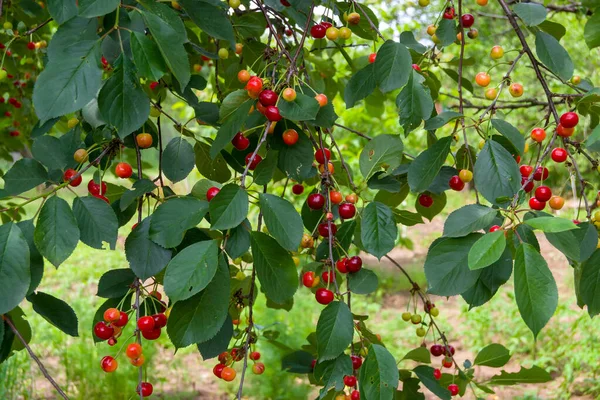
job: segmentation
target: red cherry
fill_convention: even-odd
[[[346,219],[350,219],[354,217],[356,213],[356,208],[353,204],[349,203],[342,203],[338,208],[338,212],[341,218]]]
[[[115,172],[115,174],[120,178],[125,179],[130,178],[133,172],[130,164],[123,162],[121,162],[116,165]]]
[[[266,118],[270,121],[275,122],[279,121],[283,118],[280,114],[279,109],[275,106],[268,106],[265,111],[264,114]]]
[[[9,135],[12,137],[18,137],[20,134],[20,132],[16,130],[13,130],[9,132]]]
[[[436,380],[442,379],[441,378],[442,374],[441,370],[436,368],[437,369],[434,369],[433,375]]]
[[[350,258],[349,258],[346,265],[348,272],[353,273],[358,272],[362,267],[362,259],[358,256],[354,256]]]
[[[108,66],[108,62],[106,58],[104,57],[106,56],[102,56],[101,58],[101,62],[105,67]]]
[[[30,50],[35,50],[36,46],[34,42],[28,42],[27,47]]]
[[[167,324],[167,318],[165,314],[163,313],[159,313],[152,316],[153,319],[155,324],[155,329],[165,327]]]
[[[323,282],[327,284],[333,282],[335,279],[335,274],[331,271],[325,271],[321,274],[321,278]]]
[[[567,160],[568,154],[566,150],[562,148],[554,148],[551,154],[551,158],[556,162],[561,163]]]
[[[102,186],[100,190],[100,184],[96,183],[93,179],[91,180],[90,180],[87,187],[88,187],[88,192],[94,196],[100,195],[101,194],[105,194],[107,191],[107,187],[106,183],[102,180]],[[102,190],[102,193],[99,191]]]
[[[323,288],[319,288],[315,293],[315,297],[318,303],[325,305],[326,305],[333,301],[334,297],[334,296],[333,292],[327,289]]]
[[[303,274],[302,279],[303,285],[308,288],[314,287],[313,286],[315,278],[315,275],[313,271],[308,271]]]
[[[348,376],[344,376],[343,380],[345,385],[349,387],[353,387],[356,385],[357,381],[356,377],[352,375],[346,375]]]
[[[546,204],[547,203],[538,200],[537,198],[533,197],[529,199],[529,205],[531,209],[540,211],[544,209]]]
[[[321,24],[316,24],[311,28],[310,32],[312,37],[316,39],[321,39],[325,37],[327,28],[326,28]]]
[[[539,186],[535,191],[535,198],[541,202],[545,202],[549,200],[552,196],[552,192],[550,188],[547,186]]]
[[[142,317],[138,320],[137,325],[140,331],[144,332],[145,331],[150,331],[154,329],[155,328],[155,324],[154,319],[150,316],[145,316],[143,317]]]
[[[145,339],[150,340],[154,340],[158,339],[161,335],[161,328],[157,328],[147,331],[142,331],[142,335]]]
[[[246,85],[246,90],[257,94],[252,98],[256,98],[256,97],[262,89],[263,83],[262,79],[256,76],[252,76],[249,80]]]
[[[455,175],[451,177],[449,181],[449,185],[452,190],[459,191],[463,190],[465,186],[465,183],[460,179],[458,175]]]
[[[498,225],[493,225],[489,230],[490,234],[491,232],[495,232],[501,229],[502,228]]]
[[[362,364],[362,358],[358,356],[354,355],[351,356],[351,358],[354,371],[355,370],[360,368]]]
[[[225,365],[220,363],[216,365],[215,366],[213,369],[213,374],[219,378],[221,378],[221,373]]]
[[[94,333],[99,339],[103,340],[107,340],[113,336],[114,334],[114,328],[108,325],[103,321],[99,321],[94,327]]]
[[[443,346],[445,352],[447,356],[450,356],[455,354],[455,348],[451,345],[447,345],[448,349],[447,349]]]
[[[261,92],[260,91],[259,97],[258,99],[261,104],[266,107],[271,106],[275,106],[277,102],[278,98],[278,94],[273,91],[268,89]]]
[[[351,392],[350,399],[351,400],[360,400],[360,392],[358,390],[354,390]]]
[[[106,196],[102,195],[91,195],[102,200],[109,204],[110,204],[110,201]]]
[[[421,194],[418,199],[419,203],[422,207],[428,208],[432,206],[434,201],[433,202],[433,198],[429,195],[425,194]]]
[[[454,7],[447,7],[443,15],[443,18],[446,19],[453,19],[455,15],[455,11]]]
[[[280,3],[286,7],[290,7],[292,5],[288,2],[290,1],[284,0],[280,0]]]
[[[527,177],[532,174],[533,169],[534,168],[528,165],[521,165],[520,168],[520,172],[522,176]]]
[[[441,356],[444,352],[444,348],[443,346],[438,344],[435,344],[430,347],[430,351],[433,356],[437,357]]]
[[[142,382],[140,386],[137,391],[138,395],[140,394],[140,388],[141,390],[141,396],[143,397],[147,397],[151,396],[153,392],[153,385],[147,382]]]
[[[573,219],[572,222],[577,225],[581,224],[580,223],[580,221],[576,219]]]
[[[72,169],[67,169],[64,173],[63,177],[65,182],[71,181],[69,183],[70,186],[76,187],[80,185],[82,181],[82,176],[80,175],[76,178],[72,180],[71,179],[75,176],[76,176],[78,172],[76,170]]]
[[[323,21],[322,20],[321,25],[327,29],[333,26],[329,21]]]
[[[534,175],[533,179],[536,181],[546,180],[548,178],[549,174],[549,172],[547,168],[545,167],[538,167],[535,172]]]
[[[301,184],[296,184],[292,186],[292,190],[293,194],[298,195],[302,194],[304,191],[304,186]]]
[[[531,132],[531,138],[536,142],[541,143],[546,137],[546,133],[544,129],[540,128],[534,128]]]
[[[442,366],[446,368],[450,368],[454,365],[452,359],[446,356],[442,362]]]
[[[240,151],[246,150],[249,146],[250,142],[251,141],[240,132],[238,132],[234,137],[231,142],[236,149]]]
[[[368,58],[369,63],[373,63],[377,60],[376,59],[377,54],[375,53],[371,53]]]
[[[314,156],[316,161],[320,164],[325,164],[325,157],[329,162],[331,159],[331,153],[329,149],[325,148],[324,149],[320,149],[316,151]]]
[[[314,193],[310,195],[309,195],[307,199],[307,206],[313,210],[319,210],[323,208],[325,204],[325,198],[322,194],[318,193]]]
[[[106,372],[111,373],[109,372],[114,372],[117,368],[118,367],[118,363],[113,357],[109,356],[106,356],[101,359],[101,368]]]
[[[210,202],[220,191],[220,189],[216,187],[212,187],[208,189],[206,193],[206,200]]]
[[[316,359],[313,359],[311,363],[311,369],[314,369],[315,366],[317,361]]]
[[[325,222],[318,225],[318,231],[321,236],[325,238],[329,238],[329,223]],[[337,227],[335,224],[331,223],[331,233],[333,237],[337,232]]]
[[[336,267],[339,272],[342,273],[346,273],[348,272],[347,265],[348,259],[344,257],[344,258],[339,259],[336,263]]]
[[[451,395],[452,396],[456,396],[459,392],[459,388],[457,384],[452,384],[448,385],[448,390],[450,391]]]
[[[528,193],[532,191],[534,187],[534,182],[532,181],[530,181],[525,187],[524,189],[526,193]],[[524,185],[526,181],[527,183],[528,178],[524,177],[522,177],[521,181],[521,185]]]
[[[469,28],[474,24],[475,20],[472,14],[463,14],[461,20],[462,24],[464,28]]]
[[[119,316],[119,320],[118,320],[114,322],[113,323],[114,326],[121,327],[125,326],[128,322],[128,320],[129,318],[127,313],[125,312],[120,312]]]
[[[159,82],[153,81],[149,84],[149,86],[150,90],[154,90],[159,86]]]
[[[565,128],[573,128],[578,125],[579,119],[578,115],[574,112],[568,112],[563,114],[560,118],[560,124]]]
[[[246,165],[249,165],[249,170],[253,171],[254,170],[255,170],[258,165],[262,160],[262,158],[260,155],[256,154],[254,159],[253,159],[251,163],[250,162],[251,156],[252,158],[252,153],[250,153],[246,155],[245,160]]]
[[[260,359],[261,355],[259,352],[256,351],[249,353],[249,357],[250,359],[255,361]]]
[[[412,64],[412,67],[415,71],[420,72],[421,70],[420,66],[417,64]]]

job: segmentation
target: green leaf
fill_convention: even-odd
[[[194,150],[191,144],[182,137],[174,137],[168,144],[164,150],[163,155],[163,172],[168,179],[173,182],[179,182],[187,177],[194,167],[195,163],[195,157]]]
[[[211,147],[207,144],[203,142],[196,142],[194,149],[196,167],[202,176],[208,179],[223,183],[228,181],[231,177],[231,173],[223,156],[219,152],[214,159],[210,156]]]
[[[314,150],[309,139],[301,130],[297,130],[299,135],[298,142],[292,146],[283,145],[279,150],[278,161],[278,168],[292,179],[296,180],[300,182],[316,175],[316,170],[312,165],[314,158]]]
[[[47,3],[48,11],[54,20],[59,24],[61,24],[70,19],[78,14],[78,8],[77,10],[76,0],[48,0]]]
[[[15,308],[25,297],[28,291],[31,279],[30,270],[30,253],[28,244],[23,234],[17,225],[10,222],[0,225],[0,314],[4,314]]]
[[[32,336],[32,332],[31,327],[24,313],[20,307],[16,307],[11,311],[6,314],[6,317],[11,319],[16,329],[21,335],[26,343],[30,343]],[[5,325],[5,336],[7,332],[10,334],[4,337],[9,339],[9,345],[6,350],[10,355],[13,353],[24,349],[25,345],[17,338],[15,336],[11,328],[7,325]],[[1,353],[3,349],[0,346],[0,360],[4,358]]]
[[[133,186],[132,190],[128,190],[123,193],[120,200],[120,206],[122,212],[130,205],[139,197],[145,194],[156,190],[156,186],[151,180],[147,179],[142,179],[135,182]]]
[[[98,40],[97,32],[98,26],[97,19],[89,19],[77,17],[69,20],[58,29],[52,38],[49,45],[47,54],[50,61],[59,61],[70,58],[85,57],[92,48],[97,44]]]
[[[428,89],[423,84],[424,78],[415,71],[413,71],[406,85],[399,94],[396,100],[396,104],[400,111],[400,123],[403,127],[406,133],[411,132],[421,124],[421,121],[429,118],[433,110],[433,102]]]
[[[577,229],[577,225],[570,220],[565,219],[557,217],[539,217],[535,218],[531,218],[525,221],[525,223],[533,228],[549,233],[554,233]]]
[[[125,249],[126,257],[133,271],[140,279],[145,280],[162,271],[171,259],[171,251],[160,246],[152,241],[149,236],[149,232],[152,218],[152,216],[146,218],[132,230],[125,242]]]
[[[584,30],[584,38],[589,50],[600,46],[600,13],[594,12],[590,18],[586,22]]]
[[[436,116],[429,119],[425,121],[424,128],[426,130],[434,130],[438,129],[442,127],[448,123],[459,118],[463,116],[462,114],[452,111],[444,111]]]
[[[30,270],[31,281],[27,293],[28,294],[32,293],[39,285],[43,276],[44,270],[44,261],[42,256],[35,245],[34,240],[34,232],[35,228],[32,219],[19,222],[17,225],[20,229],[28,245],[29,250]]]
[[[130,43],[134,61],[140,75],[154,81],[159,81],[167,71],[167,67],[158,47],[154,41],[142,33],[133,31],[131,35]]]
[[[359,373],[360,392],[361,398],[377,400],[392,400],[398,384],[399,378],[399,374],[395,359],[385,347],[377,344],[371,344],[368,349],[368,354],[361,367]]]
[[[210,158],[215,159],[224,148],[229,144],[236,134],[240,131],[243,124],[246,120],[251,107],[254,101],[248,100],[238,106],[238,107],[233,113],[229,115],[221,126],[213,143],[210,149]]]
[[[253,174],[254,182],[258,185],[266,185],[272,180],[275,173],[277,169],[278,157],[278,151],[270,149],[266,156],[258,165],[255,170]]]
[[[403,360],[411,360],[416,361],[422,363],[427,363],[427,364],[431,363],[431,359],[430,352],[426,347],[418,347],[408,352],[402,359]]]
[[[4,189],[8,195],[17,195],[25,192],[45,182],[48,178],[48,174],[45,168],[36,160],[29,158],[22,158],[14,163],[10,169],[3,177],[5,184]]]
[[[477,233],[473,233],[465,237],[459,238],[440,238],[433,242],[429,249],[424,265],[425,273],[429,287],[428,293],[443,296],[452,296],[460,294],[472,287],[476,282],[482,270],[470,270],[468,266],[468,255],[470,250],[473,245],[482,235]]]
[[[167,248],[177,247],[183,240],[186,231],[198,225],[203,219],[209,208],[209,202],[192,197],[182,197],[180,198],[173,198],[163,203],[157,208],[153,214],[149,232],[150,239],[160,246]]]
[[[249,203],[246,191],[237,185],[232,183],[224,186],[218,194],[210,201],[209,206],[212,230],[224,230],[236,227],[245,220],[248,213],[248,207]]]
[[[489,140],[485,145],[479,155],[474,167],[474,178],[475,184],[484,198],[492,203],[500,206],[504,206],[509,204],[513,197],[521,189],[521,177],[517,163],[508,151],[501,145],[495,141]],[[509,197],[508,201],[504,200]]]
[[[439,140],[429,148],[418,155],[409,166],[408,171],[408,181],[411,191],[416,193],[420,193],[428,189],[437,176],[447,157],[450,151],[450,147],[452,142],[452,135]]]
[[[498,368],[503,366],[510,360],[511,356],[508,349],[506,349],[502,344],[492,343],[481,350],[476,356],[474,361],[474,365],[478,365],[491,367]]]
[[[413,371],[417,376],[423,385],[439,398],[443,400],[450,400],[451,398],[450,391],[444,387],[441,386],[438,380],[434,378],[433,374],[434,368],[429,366],[421,365],[413,369]]]
[[[232,45],[235,43],[235,39],[232,25],[225,10],[221,7],[217,3],[205,0],[195,1],[197,0],[181,0],[180,3],[192,20],[198,26],[211,37],[228,41]]]
[[[242,89],[238,89],[228,94],[223,100],[219,108],[219,120],[225,120],[238,109],[241,105],[250,100],[247,90]]]
[[[568,53],[552,35],[541,31],[536,32],[536,38],[535,42],[536,46],[536,53],[541,62],[559,77],[563,80],[568,80],[572,77],[574,70],[574,65]]]
[[[81,241],[91,247],[98,249],[103,249],[103,243],[107,242],[113,251],[116,245],[118,230],[118,220],[112,208],[104,200],[89,196],[87,197],[76,197],[73,202],[73,213],[75,214],[80,232],[80,236]]]
[[[207,341],[197,344],[197,347],[202,356],[203,360],[206,360],[214,358],[229,348],[229,344],[234,332],[231,317],[228,315],[219,332],[212,338]]]
[[[105,298],[123,298],[128,292],[136,277],[132,270],[128,268],[110,270],[103,274],[98,283],[97,296]]]
[[[487,267],[482,270],[475,284],[461,295],[471,308],[481,306],[491,299],[502,285],[506,283],[512,274],[513,260],[510,250],[507,248],[498,261]]]
[[[503,370],[500,375],[496,375],[491,378],[490,383],[492,385],[509,385],[524,384],[543,383],[551,381],[552,379],[551,375],[543,369],[534,365],[533,367],[529,369],[522,367],[517,373],[510,373]]]
[[[127,57],[122,55],[115,61],[115,68],[114,72],[101,89],[98,98],[98,104],[100,112],[104,120],[109,124],[115,127],[120,138],[124,138],[139,128],[145,123],[149,116],[150,108],[150,100],[142,89],[136,76],[134,63]]]
[[[278,241],[281,246],[290,251],[296,251],[300,244],[304,230],[302,220],[300,216],[292,204],[278,196],[267,194],[260,194],[259,199],[260,205],[266,225],[270,234]]]
[[[498,231],[487,233],[479,238],[474,244],[468,255],[468,264],[470,269],[473,270],[484,268],[499,260],[503,253],[506,247],[506,242],[505,233],[502,229]]]
[[[278,102],[278,105],[280,113],[283,118],[295,121],[307,121],[315,119],[320,109],[319,104],[316,99],[298,92],[296,99],[290,102],[283,100]]]
[[[281,367],[282,371],[294,373],[307,374],[313,372],[313,367],[312,369],[311,364],[314,358],[312,354],[307,351],[299,350],[292,353],[290,353],[282,357],[281,362]],[[348,371],[352,372],[352,366],[350,361],[350,363]],[[343,358],[344,356],[342,356],[337,359]],[[348,356],[345,357],[349,360]],[[320,364],[326,364],[326,362]]]
[[[540,24],[546,19],[547,11],[545,6],[541,4],[533,3],[518,3],[513,6],[513,10],[523,21],[527,26],[535,26]]]
[[[233,22],[233,26],[238,34],[243,37],[260,37],[264,32],[266,28],[266,22],[264,17],[262,13],[257,11],[258,12],[244,13],[240,15],[235,14],[232,16]]]
[[[392,250],[395,244],[398,232],[393,214],[389,207],[382,203],[373,201],[364,208],[361,218],[361,240],[365,250],[379,259]]]
[[[589,315],[592,317],[600,313],[600,250],[596,250],[591,257],[582,264],[581,269],[580,287],[579,290],[582,300],[587,306]]]
[[[188,299],[205,288],[213,278],[217,270],[219,245],[217,240],[210,241],[201,241],[185,248],[172,259],[167,266],[164,278],[164,286],[165,292],[172,302]]]
[[[185,27],[179,15],[173,9],[162,3],[155,2],[150,0],[139,0],[145,10],[141,11],[142,16],[146,25],[150,31],[167,65],[179,83],[182,90],[187,86],[191,76],[188,56],[183,44],[187,41],[187,37]]]
[[[400,137],[393,135],[383,134],[375,137],[364,146],[359,159],[360,169],[365,179],[369,179],[375,172],[380,171],[382,167],[386,164],[388,165],[388,170],[391,171],[401,164],[404,146]]]
[[[324,107],[320,107],[318,112],[314,120],[308,121],[308,123],[314,125],[319,126],[325,128],[332,129],[335,122],[339,117],[335,112],[333,105],[330,100]]]
[[[456,22],[452,19],[442,19],[439,24],[436,30],[436,35],[440,41],[440,45],[443,47],[449,46],[457,40],[457,29]]]
[[[216,274],[206,288],[189,299],[175,303],[172,309],[167,326],[167,332],[175,348],[182,348],[192,344],[205,342],[216,336],[221,329],[228,315],[230,291],[230,280],[228,266],[224,259],[220,257]]]
[[[52,136],[44,135],[34,140],[31,150],[34,158],[44,164],[49,170],[58,169],[64,169],[70,162],[69,158],[72,158],[72,154],[67,156],[66,152],[60,139]]]
[[[444,225],[444,236],[449,237],[456,237],[465,236],[472,232],[478,231],[489,227],[497,216],[497,210],[478,204],[471,204],[462,207],[452,212],[448,217]]]
[[[379,48],[374,66],[374,72],[378,86],[384,94],[402,87],[407,83],[412,70],[412,60],[409,52],[405,45],[388,40]]]
[[[51,196],[45,203],[40,212],[34,234],[34,239],[36,246],[42,255],[56,267],[68,258],[76,247],[80,237],[80,233],[76,219],[71,209],[66,201],[56,196]]]
[[[253,258],[257,276],[261,284],[261,288],[269,299],[276,303],[281,304],[292,298],[298,287],[298,276],[294,262],[290,254],[278,244],[276,240],[261,232],[251,232],[251,245]]]
[[[445,193],[438,195],[434,193],[430,193],[430,194],[434,201],[433,205],[427,208],[421,206],[417,198],[415,198],[415,207],[417,212],[422,216],[426,218],[430,221],[443,210],[447,202],[447,197]]]
[[[229,230],[229,236],[226,244],[225,249],[230,257],[234,259],[240,257],[247,252],[250,247],[250,233],[252,229],[250,222],[246,218],[240,225],[235,228]]]
[[[585,139],[584,143],[587,149],[594,152],[600,152],[600,124],[593,129],[593,130],[589,136]]]
[[[348,288],[352,293],[365,295],[372,293],[376,291],[378,286],[378,278],[376,274],[372,271],[363,267],[357,272],[348,274]]]
[[[33,310],[42,316],[48,322],[67,334],[74,337],[78,337],[78,319],[73,309],[64,301],[42,292],[38,292],[27,297],[32,304]]]
[[[560,40],[566,33],[566,28],[562,25],[553,21],[545,20],[537,26],[541,30],[548,33],[558,40]]]
[[[492,119],[491,122],[494,128],[511,142],[521,155],[524,155],[525,140],[524,136],[519,132],[519,130],[509,123],[503,120],[497,119]],[[524,3],[518,3],[521,4],[526,4]]]
[[[534,339],[550,319],[556,309],[558,301],[558,292],[556,283],[550,271],[546,262],[539,252],[531,245],[523,242],[517,249],[515,257],[514,278],[514,283],[515,297],[521,316],[534,335]]]
[[[315,366],[313,371],[308,372],[313,372],[315,379],[324,386],[320,391],[320,395],[317,399],[324,399],[330,389],[334,389],[336,391],[343,390],[345,385],[344,386],[343,378],[348,375],[352,375],[353,371],[352,363],[350,358],[347,354],[343,354],[332,360],[318,362]]]
[[[103,16],[110,13],[116,9],[120,4],[120,0],[79,0],[78,4],[79,6],[79,15],[88,18]]]
[[[413,226],[424,222],[420,214],[404,210],[398,210],[393,210],[396,222],[406,226]]]
[[[345,349],[351,344],[352,340],[354,327],[352,314],[345,302],[335,301],[328,305],[322,310],[316,327],[318,360],[321,361],[334,359],[344,352]]]
[[[582,262],[588,259],[596,249],[598,244],[598,237],[596,228],[591,224],[587,222],[584,222],[577,225],[577,229],[570,230],[557,233],[546,233],[545,235],[550,243],[567,257],[578,262]]]
[[[351,77],[344,91],[344,99],[347,109],[353,108],[356,103],[370,95],[375,90],[377,82],[375,72],[375,68],[374,64],[369,64]]]

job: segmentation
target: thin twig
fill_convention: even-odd
[[[263,143],[265,143],[267,138],[268,132],[272,123],[273,122],[269,121],[266,124],[265,129],[263,135],[258,144],[247,163],[244,171],[241,177],[241,185],[240,183],[241,188],[245,189],[245,181],[247,174],[248,174],[250,165],[252,164],[259,150]]]
[[[372,140],[372,137],[353,129],[342,125],[338,123],[334,123],[334,125],[357,135],[368,140]]]
[[[50,18],[45,21],[29,30],[25,32],[21,35],[20,36],[26,37],[40,29],[46,25],[54,19]],[[1,1],[0,3],[0,8],[1,6]],[[1,17],[1,13],[0,11],[0,15]]]

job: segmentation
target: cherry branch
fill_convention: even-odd
[[[332,143],[336,150],[340,158],[340,160],[342,167],[346,173],[350,184],[354,192],[358,192],[358,188],[355,184],[353,180],[349,169],[345,161],[341,151],[337,143],[334,138],[333,133],[331,130],[325,129],[328,134],[330,138]]]
[[[137,326],[137,322],[139,321],[140,317],[140,294],[142,282],[136,277],[134,282],[135,290],[135,299],[136,321],[136,342],[141,345],[141,332]],[[138,179],[142,180],[142,167],[141,152],[136,139],[134,140],[136,153]],[[141,364],[138,371],[138,389],[140,397],[140,400],[143,400],[142,384],[143,378],[143,372]],[[143,197],[142,195],[138,201],[138,206],[137,210],[138,216],[138,224],[141,224],[142,220],[143,204]]]
[[[385,41],[385,39],[381,32],[379,30],[375,25],[368,15],[364,10],[361,5],[354,0],[352,0],[352,2],[359,10],[365,17],[369,24],[372,30],[374,30],[379,37],[384,41]]]
[[[23,345],[28,352],[30,356],[36,363],[44,376],[51,384],[56,390],[63,399],[67,400],[69,399],[65,392],[61,388],[48,372],[47,370],[39,358],[37,357],[21,334],[16,327],[8,315],[4,315],[3,318],[15,335]]]
[[[254,0],[255,4],[259,7],[264,16],[268,26],[269,30],[272,32],[277,44],[281,51],[288,60],[292,63],[291,68],[295,68],[292,58],[282,41],[278,34],[276,30],[273,26],[266,10],[261,0]]]
[[[262,145],[262,144],[266,142],[267,136],[271,126],[272,122],[268,121],[265,126],[264,132],[256,148],[252,154],[246,165],[245,169],[241,177],[241,182],[240,186],[244,189],[246,188],[245,183],[246,177],[249,171],[250,166],[253,162],[256,157],[258,152]]]
[[[162,165],[163,159],[163,143],[162,138],[161,117],[162,113],[158,115],[157,120],[157,126],[159,145],[159,149],[158,170],[159,168],[158,175],[158,179],[160,183],[161,188],[165,187],[164,186],[163,175]],[[158,104],[160,105],[160,101]]]

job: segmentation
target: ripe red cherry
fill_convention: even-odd
[[[150,340],[154,340],[158,339],[161,335],[161,328],[157,328],[147,331],[142,331],[142,335],[145,339]]]
[[[472,14],[463,14],[461,20],[462,24],[464,28],[469,28],[473,25],[475,20]]]
[[[249,165],[249,170],[253,171],[258,165],[262,160],[262,158],[260,155],[256,154],[254,159],[253,159],[251,163],[250,162],[251,156],[252,158],[252,153],[250,153],[245,157],[245,161],[246,165]]]
[[[220,191],[220,189],[216,187],[212,187],[208,189],[206,193],[206,200],[210,202]]]
[[[290,1],[284,0],[280,0],[280,2],[283,6],[288,7],[289,7],[292,5],[288,2]]]
[[[101,359],[101,368],[106,372],[111,373],[109,372],[114,372],[117,368],[118,367],[118,363],[113,357],[109,356],[106,356]]]
[[[351,392],[350,399],[351,400],[360,400],[360,392],[358,390],[354,390]]]
[[[279,121],[283,118],[280,114],[279,109],[275,106],[268,106],[266,109],[264,114],[266,118],[270,121],[275,122]]]
[[[34,42],[28,42],[27,47],[30,50],[35,50],[36,46]]]
[[[150,331],[154,329],[155,328],[155,324],[154,319],[150,316],[144,316],[139,319],[137,323],[138,328],[143,332],[144,331]]]
[[[353,387],[356,385],[357,381],[356,377],[352,375],[346,375],[348,376],[344,376],[343,380],[345,385],[349,387]]]
[[[315,279],[315,275],[313,271],[308,271],[303,274],[302,279],[303,285],[308,288],[314,287],[313,286]]]
[[[434,201],[433,202],[433,198],[429,195],[425,194],[421,194],[418,199],[420,205],[426,208],[428,208],[432,206]]]
[[[259,97],[259,101],[262,105],[266,107],[271,106],[275,106],[276,102],[277,104],[278,97],[277,93],[271,90],[267,89],[260,92]]]
[[[347,265],[348,261],[348,258],[344,258],[346,257],[339,259],[336,263],[336,267],[339,272],[342,273],[347,273],[348,271]]]
[[[489,230],[490,234],[491,232],[495,232],[501,229],[502,228],[498,225],[493,225]]]
[[[540,211],[544,209],[546,204],[547,203],[538,200],[537,198],[533,197],[529,199],[529,205],[531,209]]]
[[[346,219],[350,219],[354,217],[356,213],[356,208],[353,204],[349,203],[344,203],[339,206],[338,211],[339,214],[341,218]]]
[[[354,256],[350,258],[349,258],[346,264],[346,269],[347,267],[348,272],[353,273],[358,272],[362,267],[362,259],[358,256]]]
[[[314,156],[316,161],[320,164],[325,164],[325,157],[329,162],[331,159],[331,153],[329,149],[325,148],[324,149],[320,149],[316,151]]]
[[[249,147],[250,141],[247,137],[246,137],[240,132],[238,132],[231,141],[233,145],[237,150],[241,151],[245,150]]]
[[[336,279],[334,279],[335,275],[334,272],[330,271],[324,271],[323,273],[322,271],[321,277],[322,281],[327,284],[332,282]]]
[[[323,208],[325,204],[325,197],[319,193],[314,193],[310,195],[309,194],[307,201],[307,203],[308,207],[314,210],[319,210]]]
[[[321,24],[316,24],[311,28],[310,32],[312,37],[316,39],[321,39],[325,37],[327,28]]]
[[[128,322],[128,320],[129,318],[127,313],[125,312],[120,312],[119,316],[119,320],[118,320],[114,322],[113,323],[114,326],[121,327],[125,326]]]
[[[301,184],[296,184],[292,186],[292,191],[295,195],[299,195],[303,193],[304,191],[304,186]]]
[[[521,165],[520,168],[520,172],[523,177],[529,177],[533,171],[533,167],[532,167],[528,165]]]
[[[578,115],[574,112],[568,112],[563,114],[560,118],[560,124],[565,128],[573,128],[578,125],[579,119]]]
[[[420,72],[421,70],[420,66],[417,64],[412,64],[412,67],[415,71]]]
[[[536,170],[535,174],[534,172],[534,178],[532,178],[536,181],[546,180],[548,178],[549,172],[547,168],[545,167],[538,167]]]
[[[167,318],[165,314],[163,313],[159,313],[152,316],[153,319],[155,324],[155,329],[165,327],[167,324]]]
[[[450,178],[449,183],[450,188],[456,191],[460,191],[464,189],[465,185],[465,183],[460,179],[458,175],[455,175]]]
[[[351,356],[351,358],[354,371],[355,370],[360,368],[362,364],[362,358],[358,356],[354,355]]]
[[[535,182],[531,181],[525,186],[524,190],[528,193],[532,191],[534,187],[534,183]],[[527,183],[528,178],[524,177],[522,177],[521,181],[521,185],[524,185],[526,181]]]
[[[561,163],[567,160],[568,154],[566,150],[562,148],[554,148],[551,154],[551,158],[556,162]]]
[[[455,15],[455,11],[454,7],[447,7],[443,15],[443,18],[446,19],[453,19]]]
[[[150,90],[154,90],[159,86],[159,82],[155,81],[152,81],[149,85]]]
[[[103,340],[107,340],[113,336],[114,334],[114,328],[110,326],[109,326],[103,321],[99,321],[94,327],[94,333],[99,339]]]
[[[119,178],[126,179],[130,177],[131,177],[133,170],[132,172],[132,167],[128,163],[122,162],[117,164],[115,169],[115,173]]]
[[[318,231],[321,236],[325,238],[329,238],[329,224],[326,222],[318,225]],[[334,236],[337,232],[337,227],[335,224],[331,223],[331,234]]]
[[[333,301],[334,297],[334,296],[333,292],[327,289],[323,288],[319,288],[315,293],[315,297],[318,303],[325,305],[326,305]]]
[[[249,80],[245,88],[249,91],[258,94],[262,88],[263,84],[262,79],[256,76],[252,76]]]
[[[452,384],[448,385],[448,390],[450,391],[451,395],[452,396],[456,396],[459,392],[459,388],[457,384]]]
[[[20,134],[20,132],[16,130],[13,130],[9,132],[9,135],[12,137],[18,137]]]
[[[434,369],[433,375],[436,380],[442,379],[441,378],[442,374],[441,370],[436,368],[437,369]]]
[[[137,391],[138,395],[141,394],[142,397],[147,397],[151,396],[153,392],[153,385],[147,382],[142,382],[140,386]],[[140,390],[141,388],[141,392],[140,394]]]
[[[213,369],[213,374],[219,378],[221,378],[221,373],[225,365],[220,363],[216,365],[215,366]]]
[[[331,22],[327,21],[323,21],[322,20],[321,25],[325,27],[325,29],[327,29],[333,26]]]
[[[442,345],[438,344],[435,344],[431,346],[430,351],[433,356],[437,357],[441,356],[444,352],[444,348]]]
[[[446,356],[442,362],[442,366],[446,368],[450,368],[454,365],[452,359]]]
[[[80,175],[76,178],[71,181],[70,180],[75,176],[77,175],[77,171],[73,169],[67,169],[64,173],[64,181],[66,182],[70,181],[69,183],[70,186],[76,187],[80,185],[82,181],[82,176]]]
[[[101,186],[92,179],[93,180],[90,180],[87,187],[88,187],[88,192],[94,196],[102,195],[106,193],[107,191],[107,186],[105,182],[103,180]]]
[[[443,345],[443,347],[447,356],[450,356],[455,354],[455,349],[452,345],[448,345],[449,352]]]
[[[535,198],[541,202],[545,202],[549,200],[552,196],[552,192],[550,188],[547,186],[539,186],[535,191]]]
[[[546,138],[546,133],[544,129],[540,128],[534,128],[531,132],[531,137],[535,142],[540,143]]]

